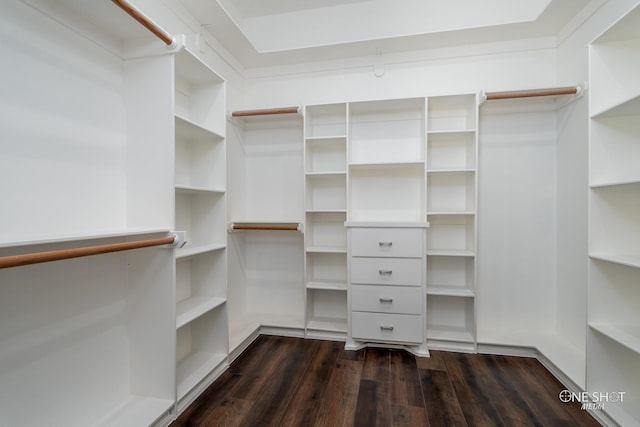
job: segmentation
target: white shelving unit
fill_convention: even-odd
[[[476,94],[431,97],[427,99],[426,166],[426,214],[430,227],[427,233],[427,343],[430,349],[447,349],[476,352],[475,304],[477,216],[478,104]]]
[[[347,202],[348,254],[348,312],[349,320],[346,348],[355,349],[371,344],[405,348],[417,355],[428,355],[425,340],[426,316],[425,267],[426,188],[425,169],[425,98],[357,102],[349,104],[347,156],[348,174]]]
[[[346,203],[347,195],[347,104],[312,105],[305,108],[304,143],[305,221],[305,280],[306,316],[305,327],[306,335],[310,337],[337,339],[345,339],[347,330],[347,238],[345,226],[347,207]]]
[[[640,307],[640,170],[637,164],[640,151],[640,84],[637,76],[640,70],[640,7],[636,7],[590,44],[590,152],[589,175],[590,188],[589,201],[589,287],[587,353],[587,390],[596,390],[625,392],[623,401],[605,404],[604,411],[620,425],[635,425],[640,423]]]
[[[215,379],[227,367],[228,339],[226,233],[226,164],[224,108],[225,102],[224,80],[186,48],[175,55],[174,95],[175,153],[175,230],[186,231],[187,245],[176,251],[176,319],[177,365],[176,370],[177,410],[181,411],[196,398],[206,385]]]
[[[4,177],[11,177],[12,185],[3,187],[0,256],[65,249],[165,237],[173,228],[173,125],[171,91],[173,52],[110,2],[96,2],[89,8],[76,8],[76,2],[39,2],[32,4],[16,1],[3,3],[0,19],[2,55],[7,64],[2,74],[7,85],[2,95],[2,129],[11,129],[0,163]],[[130,426],[169,422],[175,402],[175,351],[174,248],[155,247],[4,269],[0,271],[0,415],[2,425]],[[125,33],[148,53],[142,57],[129,49]]]
[[[424,220],[425,204],[425,181],[424,177],[425,163],[424,133],[425,103],[424,98],[359,102],[349,104],[349,141],[348,156],[349,174],[348,221],[399,221],[414,222]]]

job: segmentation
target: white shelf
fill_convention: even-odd
[[[323,331],[332,332],[338,332],[347,333],[347,322],[346,318],[328,318],[318,317],[310,320],[307,324],[306,328],[309,330]]]
[[[210,244],[206,244],[189,246],[176,250],[176,259],[184,259],[189,257],[214,251],[222,250],[226,248],[226,244],[215,243]]]
[[[592,182],[589,187],[593,189],[606,188],[611,188],[621,186],[640,184],[640,178],[632,178],[634,179],[620,180],[616,181],[600,182]]]
[[[475,316],[474,312],[475,308],[475,299],[468,297],[461,297],[454,295],[431,294],[427,298],[427,339],[443,341],[464,342],[474,342]]]
[[[225,303],[226,303],[226,298],[195,296],[178,302],[176,309],[176,328],[180,328],[186,324],[201,316],[211,310]]]
[[[145,425],[153,425],[160,415],[167,413],[172,408],[174,403],[173,399],[162,399],[132,395],[119,405],[109,414],[96,425],[100,427],[137,427]]]
[[[427,341],[431,340],[446,341],[457,342],[472,343],[475,341],[471,332],[464,327],[459,327],[443,325],[432,324],[427,326]]]
[[[225,194],[225,188],[212,188],[202,187],[190,185],[176,184],[175,187],[176,191],[181,193],[188,194],[205,194],[209,193],[216,194]]]
[[[175,109],[175,116],[194,127],[204,131],[208,131],[223,138],[225,127],[224,80],[196,56],[187,49],[183,49],[175,55],[175,89],[174,93]]]
[[[305,141],[305,170],[307,174],[337,171],[346,172],[346,137],[324,137],[322,138],[307,138]]]
[[[312,289],[316,288],[319,289],[335,290],[346,289],[347,275],[347,261],[346,252],[313,252],[306,254],[306,276],[307,288]]]
[[[603,390],[607,392],[625,392],[623,401],[605,403],[604,411],[615,421],[616,425],[624,426],[631,425],[638,425],[640,420],[640,407],[638,397],[640,393],[640,359],[637,352],[612,340],[607,334],[601,334],[597,329],[589,328],[589,355],[587,369],[587,383],[590,390]]]
[[[5,248],[27,246],[53,244],[64,243],[81,242],[89,240],[95,240],[134,237],[164,233],[168,233],[172,230],[166,229],[157,229],[140,229],[118,230],[110,230],[98,233],[84,234],[67,234],[42,236],[32,240],[5,241],[0,243],[0,248]]]
[[[474,128],[462,128],[464,129],[450,128],[452,129],[432,130],[428,130],[427,133],[429,135],[462,135],[469,134],[474,135],[478,129]]]
[[[464,216],[464,215],[468,216],[472,216],[476,215],[476,211],[427,211],[426,215],[429,216]]]
[[[589,322],[589,327],[595,330],[629,349],[630,350],[640,355],[640,325],[626,325],[616,324],[594,323]]]
[[[638,144],[638,136],[640,132],[640,115],[635,116],[613,117],[592,119],[590,125],[590,158],[589,179],[591,188],[608,187],[640,183],[640,170],[637,166],[637,160],[640,156],[640,144]]]
[[[426,221],[410,221],[406,222],[396,221],[346,221],[345,224],[346,227],[356,227],[375,228],[379,227],[386,228],[428,228],[430,225],[430,223]]]
[[[419,163],[363,165],[355,166],[351,164],[349,178],[349,197],[348,221],[357,222],[381,222],[385,221],[402,222],[416,222],[422,220],[426,211],[425,200],[425,190],[424,163]]]
[[[462,172],[429,173],[427,179],[427,211],[436,214],[439,212],[471,212],[476,210],[476,174],[473,172],[466,171]]]
[[[364,162],[356,163],[349,163],[349,169],[373,169],[396,168],[400,168],[414,166],[424,166],[424,160],[416,160],[414,161],[405,161],[391,162],[393,161],[385,162],[378,162],[362,163]]]
[[[334,176],[342,177],[346,177],[346,173],[348,173],[344,170],[337,170],[335,171],[311,172],[306,172],[305,175],[306,177],[311,178],[336,177]]]
[[[210,373],[219,366],[227,361],[227,353],[222,353],[194,352],[177,363],[177,390],[178,400],[182,399],[185,395],[197,385]]]
[[[402,163],[420,162],[424,160],[424,117],[425,101],[422,97],[413,99],[387,100],[353,103],[349,107],[349,135],[350,139],[348,159],[351,164]]]
[[[477,127],[477,102],[475,94],[461,95],[429,97],[427,100],[427,133],[444,132],[450,133],[459,132],[465,132],[473,130]]]
[[[312,280],[306,284],[307,289],[335,290],[340,291],[347,291],[347,282],[342,280]]]
[[[477,166],[477,134],[473,131],[456,131],[452,132],[443,131],[439,132],[427,132],[427,149],[426,158],[427,170],[431,171],[446,170],[474,170]]]
[[[640,268],[640,256],[635,256],[619,254],[591,253],[590,258],[611,263],[637,268]]]
[[[220,140],[224,139],[224,135],[219,134],[214,131],[204,127],[199,124],[194,122],[188,118],[178,114],[175,114],[175,132],[182,138],[193,140]]]
[[[309,213],[345,213],[348,211],[345,209],[307,209],[306,212]]]
[[[475,257],[475,252],[467,250],[427,250],[427,256],[439,256],[460,257]]]
[[[305,140],[309,142],[322,142],[338,140],[344,140],[346,139],[346,135],[342,134],[337,134],[339,135],[316,136],[309,136],[305,137]]]
[[[226,237],[226,218],[225,193],[193,191],[176,191],[175,198],[175,226],[177,230],[186,231],[187,246],[198,246],[216,244],[224,242]]]
[[[307,286],[306,304],[307,304],[306,314],[307,318],[306,327],[307,330],[311,329],[321,331],[344,333],[347,331],[347,290],[333,286],[311,288]],[[340,284],[337,280],[333,281],[332,285],[346,284],[346,280]],[[329,283],[329,280],[323,283]]]
[[[444,251],[475,251],[475,238],[476,234],[475,225],[475,217],[471,215],[436,215],[429,215],[430,223],[430,230],[427,236],[427,252],[443,250]]]
[[[434,294],[437,292],[443,292],[443,296],[447,293],[454,295],[465,296],[473,296],[475,285],[475,257],[429,256],[427,256],[427,291],[432,290]]]
[[[435,295],[457,297],[466,297],[471,298],[475,297],[475,293],[473,290],[465,288],[458,288],[450,286],[431,285],[427,285],[427,295]]]
[[[306,252],[311,253],[346,253],[348,248],[344,247],[331,247],[313,246],[315,247],[310,247],[306,249]]]
[[[330,138],[346,138],[347,105],[344,103],[330,104],[306,106],[305,111],[305,135],[308,140],[318,140]]]
[[[635,116],[640,115],[640,95],[623,101],[619,104],[612,106],[605,110],[599,112],[591,116],[594,119],[612,117]]]
[[[446,174],[451,173],[455,174],[466,173],[473,173],[477,172],[475,168],[428,168],[426,173],[430,175],[435,174]]]
[[[347,189],[346,174],[330,174],[308,175],[306,180],[305,209],[308,211],[339,211],[346,210],[346,195]]]
[[[590,46],[590,109],[592,118],[607,117],[633,114],[637,115],[639,110],[640,82],[635,78],[640,70],[640,63],[637,59],[638,52],[640,52],[640,38],[635,39],[617,40],[604,43],[595,43]],[[606,84],[613,81],[617,84]]]

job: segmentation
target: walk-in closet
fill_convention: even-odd
[[[458,369],[463,355],[491,364],[503,358],[520,367],[532,361],[564,390],[539,401],[573,406],[604,426],[640,426],[640,19],[638,0],[433,1],[391,0],[320,0],[315,2],[231,0],[4,0],[0,5],[0,197],[0,427],[67,426],[169,426],[211,390],[236,378],[248,389],[252,375],[242,369],[261,369],[248,355],[277,354],[298,375],[313,375],[295,367],[295,360],[337,364],[336,375],[367,365],[366,352],[390,363],[409,363],[421,377],[420,411],[429,409],[431,369]],[[304,406],[304,391],[290,391],[291,402]],[[284,349],[296,349],[299,359],[285,359]],[[346,398],[362,417],[356,394]],[[471,426],[476,421],[462,410],[461,419]],[[343,384],[327,372],[326,384]]]

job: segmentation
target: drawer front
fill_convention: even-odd
[[[421,257],[423,252],[422,230],[417,228],[413,229],[393,228],[353,228],[351,231],[351,256],[358,256],[385,257]]]
[[[423,309],[422,298],[423,300],[422,288],[418,287],[390,286],[368,285],[351,285],[351,309],[354,311],[364,311],[388,313],[412,314],[421,315]]]
[[[391,314],[360,312],[352,312],[352,338],[359,340],[385,342],[410,343],[422,343],[424,340],[424,328],[423,321],[424,317],[420,315],[413,315]]]
[[[422,259],[408,258],[350,258],[351,283],[393,285],[420,286],[422,283]]]

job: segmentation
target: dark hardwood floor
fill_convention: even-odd
[[[577,404],[563,404],[557,396],[564,387],[535,359],[490,355],[468,354],[432,351],[430,358],[418,358],[404,351],[370,348],[355,352],[343,350],[345,343],[261,335],[171,426],[175,427],[198,426],[361,426],[365,427],[464,426],[599,426],[597,422]]]

